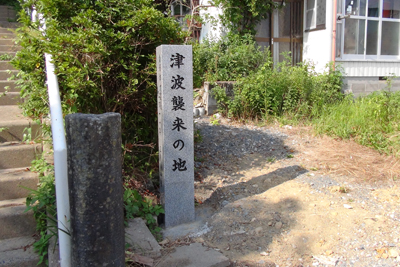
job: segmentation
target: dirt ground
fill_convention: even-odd
[[[229,157],[222,161],[214,162],[215,168],[196,168],[195,196],[199,204],[197,209],[213,209],[213,214],[207,221],[209,232],[192,240],[217,249],[232,261],[232,266],[400,266],[400,167],[399,160],[379,153],[348,140],[339,140],[329,137],[314,136],[310,127],[281,126],[267,126],[285,134],[282,142],[271,146],[271,152],[269,156],[252,151],[241,158]],[[222,120],[219,124],[235,126],[233,122]],[[251,130],[258,126],[245,126]]]

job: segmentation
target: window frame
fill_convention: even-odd
[[[185,30],[187,29],[187,25],[183,18],[185,18],[187,14],[184,14],[183,16],[184,10],[184,8],[188,8],[186,9],[191,10],[190,5],[190,1],[186,0],[176,0],[171,3],[171,15],[177,20],[181,27]],[[175,14],[175,7],[178,6],[180,11],[179,14]],[[189,13],[190,15],[190,12]]]
[[[308,5],[310,0],[307,0],[305,7],[304,17],[305,19],[304,28],[305,26],[305,32],[309,32],[321,30],[325,30],[326,28],[326,13],[327,15],[326,2],[328,0],[312,0],[314,1],[314,5],[312,8],[308,9]],[[318,12],[318,9],[321,9],[322,7],[325,11],[322,17],[322,22],[324,23],[318,23],[319,16],[317,15],[322,13],[323,12]],[[308,20],[308,15],[310,12],[312,17],[311,20],[311,24],[308,28],[307,24]]]
[[[369,0],[366,0],[366,8],[364,16],[354,15],[350,15],[350,18],[345,18],[340,20],[336,21],[337,25],[337,29],[341,26],[341,33],[339,37],[338,34],[336,38],[340,38],[340,56],[336,55],[336,59],[342,61],[400,61],[400,32],[399,35],[399,43],[399,55],[381,55],[382,43],[382,26],[383,22],[388,22],[399,23],[400,28],[400,19],[392,18],[384,18],[382,14],[383,12],[383,4],[384,0],[379,0],[379,17],[368,17],[368,6]],[[356,19],[365,21],[364,44],[364,54],[344,54],[345,29],[346,21],[348,19]],[[368,21],[378,21],[377,51],[377,55],[367,55],[367,41]],[[338,6],[337,17],[343,17],[346,13],[346,2],[347,1],[343,0],[340,9],[340,11]]]

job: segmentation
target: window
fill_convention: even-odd
[[[187,0],[177,0],[179,1],[174,1],[171,6],[171,13],[178,21],[181,26],[184,30],[187,30],[187,25],[186,21],[184,21],[185,16],[191,14],[190,2]]]
[[[325,29],[326,15],[326,0],[307,0],[306,11],[306,31]]]
[[[378,60],[393,60],[400,59],[400,47],[399,43],[400,27],[400,0],[341,0],[341,5],[338,10],[339,18],[344,18],[337,21],[337,38],[339,38],[340,44],[337,39],[338,48],[336,52],[336,56],[341,59]]]

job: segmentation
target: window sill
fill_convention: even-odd
[[[326,28],[325,24],[321,25],[318,25],[314,28],[310,29],[306,29],[305,32],[312,32],[322,30],[326,30]]]

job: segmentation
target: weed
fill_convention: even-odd
[[[286,157],[289,158],[294,158],[294,155],[292,154],[287,154]]]
[[[276,158],[274,157],[268,157],[267,160],[268,163],[274,163],[276,160]]]
[[[158,238],[160,238],[159,234],[161,229],[157,224],[156,219],[153,217],[165,213],[161,205],[153,205],[152,200],[150,199],[144,198],[135,190],[129,188],[125,188],[124,196],[124,203],[126,215],[127,219],[138,217],[145,219],[148,226],[153,235],[154,235]]]
[[[205,160],[205,159],[201,157],[202,158],[196,158],[195,156],[194,161],[199,162],[204,162]]]
[[[348,188],[344,186],[340,186],[339,191],[341,193],[348,193],[349,191],[349,189]]]
[[[350,203],[354,202],[354,199],[349,198],[348,201]]]
[[[211,124],[216,126],[219,125],[219,118],[218,120],[217,115],[213,115],[210,119],[210,122]]]
[[[22,142],[27,143],[31,142],[32,140],[32,129],[31,127],[27,127],[23,130],[24,134],[23,132],[23,137]]]
[[[53,218],[56,218],[55,197],[54,167],[46,162],[42,157],[32,162],[31,171],[38,172],[39,174],[39,182],[37,190],[29,189],[30,193],[26,199],[26,208],[25,212],[32,210],[36,221],[36,228],[40,235],[40,239],[33,244],[35,251],[39,254],[40,260],[38,264],[44,263],[48,265],[47,259],[48,247],[50,238],[57,235],[57,221]],[[47,225],[49,220],[52,226]]]
[[[203,139],[203,136],[201,134],[199,129],[196,129],[194,132],[194,143],[201,143]]]
[[[0,133],[9,129],[8,127],[0,127]]]
[[[313,171],[317,171],[318,169],[319,168],[311,167],[310,170]]]
[[[376,92],[370,95],[354,99],[350,95],[341,102],[336,104],[328,105],[321,111],[320,116],[313,119],[313,127],[317,133],[337,136],[344,139],[353,139],[362,145],[370,147],[387,154],[399,155],[400,147],[399,143],[400,99],[400,92]]]
[[[13,55],[9,54],[3,54],[1,55],[0,56],[0,60],[5,61],[9,61],[13,59],[14,57]]]

